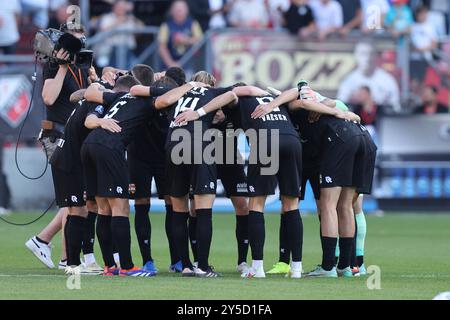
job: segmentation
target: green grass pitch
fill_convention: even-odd
[[[368,217],[368,237],[366,243],[366,266],[377,265],[381,270],[381,290],[369,290],[367,286],[368,277],[349,279],[287,279],[282,276],[269,276],[265,279],[242,279],[234,270],[236,262],[236,248],[234,232],[235,218],[230,214],[215,214],[213,242],[210,261],[224,276],[219,279],[182,278],[178,275],[168,273],[167,268],[169,264],[167,242],[164,231],[164,215],[151,213],[153,256],[161,273],[154,278],[82,277],[80,290],[68,290],[66,284],[66,278],[61,271],[47,269],[24,247],[24,242],[42,228],[51,219],[52,213],[30,227],[12,227],[0,221],[0,299],[186,299],[240,299],[244,300],[261,299],[432,299],[437,293],[450,290],[450,215],[416,214],[387,214],[383,217]],[[303,219],[305,232],[303,264],[305,270],[311,270],[320,260],[321,255],[317,217],[313,215],[305,215]],[[279,217],[275,214],[266,214],[266,227],[265,265],[266,271],[277,259]],[[27,221],[37,216],[29,214],[15,214],[7,218],[16,221]],[[133,230],[132,234],[134,263],[141,263]],[[54,240],[53,261],[58,261],[60,252],[59,236]],[[99,262],[102,256],[96,244],[96,255]]]

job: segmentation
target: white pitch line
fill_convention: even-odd
[[[18,275],[4,274],[0,274],[0,277],[63,277],[67,278],[69,276],[63,275],[51,275],[33,274],[22,274]]]
[[[450,278],[450,274],[427,274],[423,275],[415,274],[410,274],[406,275],[400,275],[401,278]]]

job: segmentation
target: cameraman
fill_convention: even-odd
[[[58,139],[62,137],[63,130],[66,123],[77,105],[70,102],[70,98],[71,94],[83,88],[87,88],[92,81],[98,80],[94,67],[78,67],[71,59],[70,53],[62,48],[57,52],[54,52],[54,56],[44,65],[43,72],[43,85],[42,96],[46,109],[46,120],[42,120],[42,129],[40,135],[40,140],[42,143],[48,159],[50,160],[57,146]],[[67,208],[61,208],[53,220],[36,236],[32,238],[25,244],[39,260],[49,268],[53,268],[54,265],[51,259],[51,253],[50,242],[57,232],[64,228],[68,212]],[[70,34],[83,41],[85,36],[84,27],[68,23],[62,25],[60,31]],[[65,268],[66,256],[64,233],[62,236],[62,258],[58,267],[62,269]],[[55,175],[52,170],[53,179],[55,179]]]

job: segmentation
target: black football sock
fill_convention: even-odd
[[[345,268],[350,266],[351,260],[352,250],[354,237],[350,237],[346,238],[344,237],[340,237],[339,240],[340,254],[339,258],[338,269],[345,269]]]
[[[188,223],[189,240],[193,256],[194,262],[198,262],[197,237],[197,217],[189,216]]]
[[[131,255],[131,243],[130,222],[128,217],[118,216],[114,216],[112,219],[111,224],[113,240],[116,244],[119,252],[121,269],[128,270],[133,268],[134,266]]]
[[[357,256],[357,266],[360,267],[364,264],[364,256]]]
[[[235,232],[237,241],[238,251],[238,265],[242,263],[247,261],[248,250],[249,246],[248,227],[248,215],[236,215],[236,228]]]
[[[330,237],[322,236],[322,249],[323,253],[322,258],[322,263],[321,265],[324,270],[329,271],[335,266],[335,253],[337,242],[337,238],[335,237]]]
[[[64,238],[66,254],[66,261],[70,254],[69,245],[69,241],[68,243],[69,236],[67,230],[68,232],[68,227],[71,217],[70,215],[67,215],[66,221],[63,232],[64,234]],[[64,261],[63,259],[62,261]]]
[[[115,262],[113,257],[113,244],[111,223],[112,217],[99,214],[97,218],[96,228],[96,232],[98,240],[101,250],[103,259],[105,266],[110,267],[115,267]]]
[[[206,270],[209,266],[209,258],[210,248],[212,240],[212,234],[213,230],[212,223],[212,209],[199,209],[195,210],[197,218],[197,249],[198,267],[202,270]]]
[[[173,237],[173,209],[171,205],[166,205],[165,227],[166,235],[168,240],[171,263],[171,265],[172,265],[176,263],[180,260],[179,255],[176,250],[176,248]]]
[[[283,214],[285,220],[287,237],[289,242],[289,247],[292,253],[292,262],[301,262],[302,260],[303,233],[303,225],[300,213],[298,209],[290,211]]]
[[[142,259],[144,266],[148,262],[153,260],[151,256],[151,225],[149,216],[150,204],[135,204],[135,230]]]
[[[265,239],[265,225],[264,214],[261,212],[253,211],[249,211],[249,240],[252,253],[252,260],[263,260],[263,255]]]
[[[97,215],[97,213],[93,212],[89,212],[86,221],[85,226],[83,232],[83,244],[82,248],[84,256],[85,255],[94,253],[95,231],[95,226]]]
[[[279,240],[279,262],[283,262],[289,264],[290,260],[290,250],[288,234],[285,214],[281,214],[280,219]]]
[[[182,262],[183,268],[192,268],[192,264],[190,260],[189,253],[189,247],[188,230],[187,221],[189,216],[189,212],[177,212],[173,211],[173,227],[172,229],[174,242],[179,254],[180,258]]]
[[[82,246],[84,229],[86,228],[85,224],[87,223],[86,218],[78,216],[72,216],[69,220],[66,225],[67,233],[68,253],[71,253],[68,255],[67,264],[69,266],[77,266],[81,264],[80,257]]]

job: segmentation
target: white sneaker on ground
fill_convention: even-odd
[[[68,275],[99,275],[103,274],[103,269],[102,271],[90,269],[85,267],[82,263],[81,265],[77,266],[67,266],[65,269],[65,274]]]
[[[247,271],[250,266],[245,262],[243,262],[236,267],[236,271],[241,274]]]
[[[260,268],[256,269],[252,267],[250,267],[245,271],[241,274],[242,279],[243,278],[264,278],[266,277],[263,268]]]
[[[50,269],[55,267],[53,262],[51,259],[51,248],[50,244],[46,244],[39,241],[36,236],[34,236],[25,243],[25,245],[42,263]]]
[[[297,279],[302,277],[302,270],[303,270],[302,266],[302,262],[291,262],[290,269],[289,267],[289,271],[286,275],[286,278],[297,278]]]
[[[88,270],[92,272],[97,272],[101,273],[103,272],[103,268],[102,267],[98,265],[98,263],[94,261],[93,263],[89,264],[82,264],[84,269]]]
[[[65,270],[67,266],[67,260],[60,260],[58,264],[58,269],[61,270]]]

